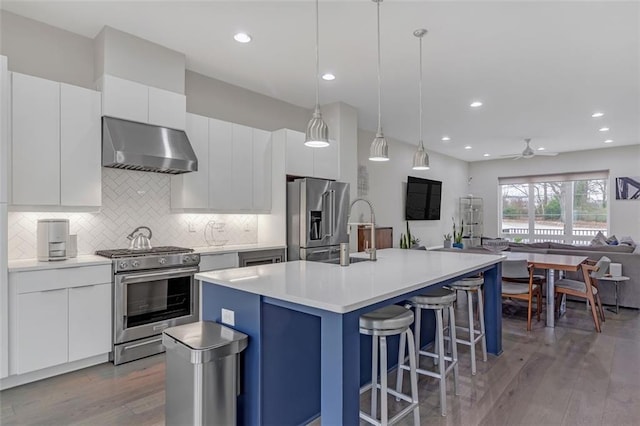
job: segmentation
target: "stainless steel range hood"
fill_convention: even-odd
[[[104,116],[102,124],[102,165],[107,167],[174,174],[198,171],[198,162],[185,131],[172,129]]]

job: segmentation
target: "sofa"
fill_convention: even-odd
[[[630,280],[621,282],[619,286],[619,303],[621,307],[640,309],[640,252],[629,245],[577,246],[551,242],[529,243],[510,243],[507,250],[517,252],[528,252],[567,255],[586,256],[590,259],[596,261],[603,256],[610,258],[612,263],[620,263],[622,267],[622,275],[627,276]],[[615,305],[615,285],[611,282],[601,282],[599,288],[602,304]],[[567,272],[566,277],[583,281],[582,271],[577,272]],[[479,247],[462,250],[480,253],[490,253],[489,251]],[[444,249],[448,251],[457,249]]]

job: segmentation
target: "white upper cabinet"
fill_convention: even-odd
[[[60,109],[60,200],[61,205],[68,206],[101,206],[101,151],[100,147],[101,135],[101,98],[99,92],[65,84],[61,84]]]
[[[170,128],[183,130],[186,126],[186,96],[173,92],[152,87],[149,87],[148,123],[151,124]]]
[[[253,202],[252,200],[253,209],[257,211],[270,211],[272,200],[272,184],[271,179],[265,179],[264,176],[272,176],[272,148],[271,133],[260,129],[253,129]]]
[[[176,129],[184,130],[186,125],[186,96],[181,94],[153,87],[105,74],[99,80],[98,85],[103,95],[102,107],[103,115]]]
[[[227,210],[227,206],[228,202],[231,198],[232,186],[232,164],[233,152],[232,148],[233,132],[233,124],[219,120],[209,118],[209,208],[213,210]]]
[[[12,203],[18,205],[58,205],[60,201],[60,85],[56,82],[17,73],[12,73]]]
[[[304,147],[313,150],[314,160],[314,177],[339,180],[340,176],[340,160],[339,151],[340,151],[338,142],[332,140],[328,147],[320,148],[312,148]]]
[[[171,207],[180,209],[189,208],[207,209],[209,206],[209,118],[193,114],[186,114],[186,133],[198,160],[198,170],[195,172],[184,173],[171,178]]]
[[[317,148],[311,148],[304,145],[305,134],[303,133],[287,129],[283,130],[286,141],[286,173],[290,175],[299,176],[313,176],[314,164],[314,150]]]
[[[270,132],[220,120],[187,114],[187,134],[191,141],[198,158],[199,171],[171,177],[171,208],[176,209],[191,209],[231,213],[265,213],[271,210],[271,143]]]
[[[108,75],[104,75],[101,80],[100,89],[103,93],[102,100],[102,114],[106,116],[147,123],[148,119],[148,87],[142,84]]]
[[[320,148],[312,148],[304,145],[305,134],[288,129],[277,130],[278,137],[284,137],[286,149],[286,173],[289,175],[305,177],[313,177],[338,180],[340,177],[340,168],[339,147],[338,142],[332,140],[328,147]]]
[[[100,94],[94,91],[17,73],[12,74],[12,204],[32,206],[79,206],[92,207],[101,205],[101,171]]]
[[[227,201],[227,207],[233,210],[252,210],[253,172],[253,155],[252,157],[253,133],[252,128],[243,125],[233,124],[233,137],[231,142],[232,152],[232,189],[230,197]]]

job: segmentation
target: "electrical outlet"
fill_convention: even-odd
[[[234,311],[223,308],[222,307],[221,314],[222,320],[221,318],[222,323],[226,324],[230,326],[235,326],[235,313]]]

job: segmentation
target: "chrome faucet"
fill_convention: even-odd
[[[350,230],[352,225],[358,225],[369,226],[371,229],[371,247],[365,249],[365,252],[369,254],[371,262],[377,260],[376,254],[375,233],[375,217],[373,208],[371,202],[363,198],[357,198],[351,202],[349,209],[348,217],[347,222],[347,234],[350,234]],[[369,206],[370,210],[370,222],[350,222],[351,212],[354,205],[359,201],[365,202]]]

